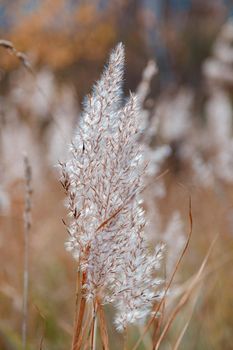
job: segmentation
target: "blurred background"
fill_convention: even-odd
[[[204,279],[176,319],[161,349],[171,349],[179,331],[189,319],[189,325],[179,349],[202,350],[232,349],[233,309],[232,280],[233,212],[233,5],[231,0],[108,0],[65,0],[26,0],[19,1],[0,0],[0,38],[13,43],[13,49],[0,41],[0,277],[0,350],[21,349],[23,276],[24,226],[23,218],[25,190],[23,154],[27,152],[32,170],[32,228],[30,236],[30,272],[28,349],[40,348],[41,338],[45,349],[64,349],[70,346],[75,298],[75,265],[70,256],[64,249],[66,234],[62,219],[66,217],[63,191],[59,181],[58,162],[65,159],[74,128],[79,119],[82,101],[100,75],[111,49],[121,40],[125,45],[126,59],[124,92],[126,98],[129,90],[140,92],[142,108],[141,114],[143,142],[147,145],[148,157],[158,164],[150,179],[150,193],[145,200],[145,207],[151,223],[149,235],[152,243],[162,240],[168,245],[168,263],[174,266],[175,253],[179,255],[178,242],[184,242],[189,230],[189,194],[192,199],[193,230],[190,245],[177,275],[176,284],[182,287],[199,268],[214,237],[218,236]],[[112,349],[119,349],[122,337],[110,327]],[[165,170],[169,171],[159,183],[155,177]],[[134,342],[139,330],[133,330],[131,335]],[[107,310],[110,320],[113,310]],[[149,349],[145,343],[139,349]],[[166,150],[158,155],[157,149]]]

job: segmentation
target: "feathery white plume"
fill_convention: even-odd
[[[71,221],[68,228],[69,238],[66,247],[79,262],[81,270],[85,273],[85,283],[83,287],[83,292],[88,300],[98,298],[102,303],[111,302],[117,306],[117,314],[116,323],[119,330],[123,329],[128,323],[133,323],[147,315],[153,302],[159,296],[158,289],[159,280],[155,275],[155,270],[159,268],[162,255],[162,246],[156,248],[155,253],[150,256],[144,234],[144,213],[140,205],[140,193],[143,188],[143,176],[145,169],[142,146],[138,145],[138,108],[136,96],[131,95],[125,105],[121,107],[121,101],[124,58],[124,49],[122,44],[118,44],[111,54],[109,62],[101,78],[94,87],[91,95],[86,98],[83,114],[70,149],[70,159],[62,167],[62,182],[68,196],[68,205]]]

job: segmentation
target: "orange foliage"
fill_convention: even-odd
[[[29,53],[35,63],[48,65],[54,69],[61,69],[78,62],[83,59],[92,60],[102,60],[106,53],[113,44],[116,39],[116,18],[110,9],[103,12],[98,11],[95,2],[89,3],[84,3],[75,7],[73,11],[69,8],[64,0],[47,0],[42,2],[37,10],[29,14],[23,13],[8,33],[7,38],[13,42],[16,47],[25,52]],[[6,53],[0,56],[0,64],[2,68],[9,70],[15,67],[18,63],[14,58],[10,59]]]

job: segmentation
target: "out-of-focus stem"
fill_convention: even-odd
[[[31,167],[27,156],[24,156],[25,178],[25,197],[24,220],[24,262],[23,285],[23,307],[22,314],[23,312],[22,328],[22,346],[23,350],[27,349],[26,348],[27,342],[27,333],[28,311],[28,300],[29,278],[29,238],[31,227],[31,198],[32,192],[31,181],[32,177],[31,172]]]

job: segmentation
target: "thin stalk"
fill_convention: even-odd
[[[81,346],[82,345],[84,349],[90,349],[91,330],[92,329],[93,317],[91,314],[90,308],[87,308],[85,314],[85,322],[83,322],[83,327],[82,325],[81,333],[79,337],[79,340],[76,346],[78,347],[76,348],[80,348]],[[87,306],[89,306],[88,304]]]
[[[79,311],[77,320],[75,324],[73,339],[72,346],[72,350],[79,350],[81,346],[81,343],[79,346],[79,340],[82,328],[82,326],[85,310],[86,304],[86,300],[83,296],[81,299]]]
[[[28,313],[28,301],[29,279],[29,239],[31,227],[31,202],[32,188],[31,184],[32,176],[31,167],[28,158],[25,154],[24,158],[25,178],[25,197],[24,214],[23,219],[24,217],[24,261],[23,284],[23,303],[22,312],[23,316],[22,325],[22,346],[23,350],[26,350],[27,343]]]
[[[81,347],[80,338],[84,316],[85,314],[86,303],[86,299],[84,295],[84,291],[82,291],[82,285],[83,287],[86,281],[86,273],[83,273],[82,277],[81,288],[81,292],[82,294],[78,310],[76,318],[75,316],[74,334],[73,332],[72,350],[79,350]]]
[[[94,306],[94,318],[93,323],[92,338],[91,350],[95,350],[96,348],[97,331],[97,321],[98,323],[97,314],[97,306]]]
[[[76,292],[75,309],[75,323],[76,321],[78,316],[78,312],[80,304],[81,296],[81,272],[79,269],[77,273],[76,284]]]
[[[155,319],[155,325],[153,334],[152,339],[153,344],[152,349],[153,350],[155,349],[155,345],[157,341],[156,340],[158,337],[158,333],[161,329],[162,324],[163,322],[165,311],[165,297],[164,300],[163,300],[161,308],[162,308],[161,315],[159,318]]]

